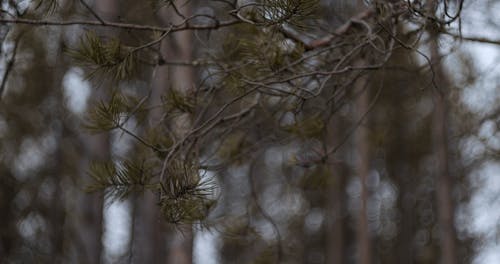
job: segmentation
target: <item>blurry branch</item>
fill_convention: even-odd
[[[104,25],[106,22],[101,18],[100,17],[85,1],[86,0],[80,0],[80,2],[92,15]]]
[[[348,132],[340,141],[337,145],[333,146],[329,149],[327,149],[325,153],[319,157],[313,160],[308,161],[311,163],[318,163],[323,161],[327,159],[329,155],[333,154],[343,146],[354,133],[363,122],[365,118],[371,111],[378,101],[379,98],[383,87],[383,85],[381,85],[378,90],[374,97],[368,106],[366,112],[362,113],[361,117],[357,120],[355,124],[350,128]]]
[[[149,25],[136,24],[130,23],[112,22],[104,21],[104,24],[100,21],[84,20],[71,20],[65,21],[43,20],[18,18],[14,19],[4,18],[0,18],[0,23],[11,24],[24,24],[36,26],[67,26],[78,25],[85,26],[106,27],[141,31],[164,32],[168,31],[173,32],[188,30],[212,30],[241,23],[239,20],[217,21],[211,24],[190,24],[189,21],[193,18],[190,18],[176,25],[172,25],[168,27],[164,27]]]
[[[164,181],[167,168],[170,161],[174,156],[175,152],[179,150],[183,146],[187,140],[197,133],[201,131],[203,133],[207,133],[214,127],[218,124],[225,123],[234,119],[240,118],[246,115],[253,109],[254,105],[236,114],[229,116],[224,117],[220,117],[225,110],[229,107],[235,103],[239,101],[248,95],[256,91],[258,87],[254,87],[254,88],[243,94],[234,98],[221,107],[219,109],[216,113],[199,126],[193,129],[173,146],[171,148],[168,154],[164,160],[161,171],[160,178],[162,182]]]
[[[417,3],[411,3],[410,0],[406,0],[409,11],[426,19],[427,20],[443,25],[448,25],[452,23],[456,20],[460,18],[460,15],[463,8],[463,4],[464,0],[459,0],[455,14],[451,15],[449,13],[449,8],[447,0],[443,1],[443,10],[446,17],[450,19],[446,20],[440,19],[434,14],[429,14],[422,5],[419,0]]]
[[[2,99],[5,88],[9,75],[13,68],[15,63],[17,52],[19,45],[19,43],[23,35],[23,33],[21,33],[15,40],[13,44],[15,46],[13,46],[11,58],[7,61],[2,79],[0,86],[0,100]]]
[[[259,202],[259,198],[256,189],[255,172],[254,172],[256,164],[256,160],[253,160],[250,165],[250,168],[248,173],[249,175],[248,180],[249,178],[249,184],[251,195],[257,209],[264,218],[266,220],[271,224],[273,228],[276,233],[277,253],[277,261],[274,263],[282,263],[283,255],[283,251],[281,234],[279,230],[278,224],[276,222],[267,212],[262,206]]]
[[[288,27],[281,27],[280,29],[283,34],[287,37],[293,40],[302,44],[306,50],[311,50],[320,47],[326,46],[330,44],[334,39],[344,34],[356,24],[364,24],[364,20],[378,14],[376,9],[374,6],[373,8],[369,8],[357,14],[350,19],[345,23],[339,27],[331,34],[317,39],[311,40],[307,40],[302,37],[303,34],[301,34],[293,29]],[[389,16],[393,18],[396,18],[408,12],[408,9],[405,4],[400,2],[401,3],[395,4],[391,7],[392,12]]]
[[[452,37],[459,40],[464,40],[474,42],[485,43],[487,44],[500,45],[500,39],[492,39],[484,37],[478,37],[464,36],[460,34],[453,33],[445,31],[442,31],[441,33]]]

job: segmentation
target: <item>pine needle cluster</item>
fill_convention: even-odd
[[[134,161],[126,160],[120,163],[108,162],[103,162],[99,163],[95,162],[91,164],[88,174],[93,178],[93,183],[86,188],[90,192],[100,190],[104,190],[106,196],[112,200],[123,200],[133,193],[142,192],[148,189],[153,190],[158,188],[158,185],[152,183],[153,174],[152,171],[153,166],[144,160],[138,160]]]
[[[116,81],[130,79],[135,76],[138,59],[136,52],[131,48],[121,44],[121,42],[117,39],[112,39],[106,42],[105,42],[93,32],[88,32],[81,40],[78,47],[69,50],[68,53],[74,60],[82,66],[91,69],[89,77],[99,74],[99,75],[109,77]]]
[[[208,216],[209,210],[215,203],[213,196],[215,189],[215,185],[213,181],[209,179],[202,179],[199,174],[199,170],[196,165],[176,160],[169,165],[166,170],[167,178],[166,182],[161,184],[160,208],[163,215],[166,220],[171,223],[191,223],[204,220]]]
[[[145,119],[147,112],[136,97],[124,95],[118,92],[114,92],[111,96],[110,100],[108,101],[101,100],[96,102],[90,109],[87,114],[84,127],[91,132],[96,133],[108,131],[121,127],[124,122],[134,114],[138,120]]]
[[[279,25],[286,24],[300,28],[304,27],[303,21],[307,19],[310,19],[312,14],[316,11],[319,1],[317,0],[265,0],[262,6],[263,16],[265,20],[268,25]]]

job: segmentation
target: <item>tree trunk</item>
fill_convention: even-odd
[[[448,104],[447,99],[449,83],[447,79],[440,61],[441,57],[439,51],[438,38],[438,34],[433,34],[430,44],[431,58],[432,63],[436,76],[437,91],[435,98],[435,106],[433,119],[434,123],[433,137],[436,157],[437,188],[436,189],[438,209],[438,214],[441,242],[442,264],[448,264],[457,263],[456,252],[456,237],[454,223],[454,208],[452,196],[452,179],[449,170],[448,131],[448,121],[447,112]]]
[[[86,193],[81,190],[78,206],[76,224],[74,227],[79,235],[83,248],[76,248],[78,259],[84,263],[100,263],[102,253],[103,213],[103,193]],[[81,184],[84,186],[89,183],[88,175],[85,174],[91,161],[104,161],[109,160],[109,136],[100,136],[88,137],[84,139],[87,149],[87,157],[83,157],[79,164],[81,173],[82,180]]]
[[[143,196],[139,196],[135,197],[133,235],[134,239],[132,249],[132,263],[167,263],[167,229],[166,225],[162,219],[160,213],[160,209],[157,205],[158,201],[158,197],[153,192],[145,192]],[[162,105],[161,97],[168,86],[168,67],[165,65],[157,65],[154,70],[152,85],[151,99],[149,104],[152,106]],[[150,125],[163,125],[161,119],[162,111],[157,107],[151,110],[148,117]],[[164,39],[160,44],[160,55],[165,56],[167,49],[167,43]]]
[[[181,227],[184,231],[180,234],[177,229],[169,229],[162,219],[155,194],[146,193],[144,199],[136,204],[136,219],[134,235],[136,239],[133,259],[135,263],[192,263],[192,237],[191,226]],[[159,64],[155,67],[152,82],[152,91],[150,105],[162,105],[161,97],[170,87],[183,95],[191,93],[194,72],[191,68],[172,68],[160,62],[164,60],[191,60],[192,41],[190,32],[180,32],[173,34],[170,38],[166,38],[160,42],[160,57]],[[182,137],[191,126],[191,116],[185,112],[172,120],[172,130],[178,137]],[[159,11],[159,18],[164,24],[177,23],[183,20],[171,9],[163,8]],[[154,107],[149,116],[150,125],[163,125],[162,110]],[[190,4],[182,3],[176,3],[179,12],[188,15]]]
[[[77,249],[78,253],[85,255],[79,259],[85,263],[100,263],[103,249],[102,241],[103,225],[103,193],[97,193],[90,194],[86,193],[82,193],[79,208],[81,208],[82,215],[78,217],[77,222],[79,222],[76,228],[80,236],[83,247],[82,249]],[[104,134],[89,136],[85,136],[84,140],[87,152],[87,157],[80,163],[84,185],[88,181],[87,176],[84,172],[88,169],[89,162],[96,161],[106,161],[110,159],[110,143],[109,134]],[[118,18],[119,2],[116,0],[102,0],[100,1],[95,1],[95,12],[103,19],[107,21],[114,21]],[[105,89],[108,88],[109,83],[105,82],[102,86],[94,90],[92,97],[97,100],[106,98],[107,93]],[[102,31],[108,36],[113,33],[108,31]]]
[[[192,263],[193,238],[192,225],[181,226],[184,231],[182,233],[178,232],[171,232],[169,240],[168,250],[168,263],[188,264]],[[171,35],[169,49],[165,58],[169,60],[189,61],[192,60],[193,44],[193,36],[191,31],[181,31]],[[192,67],[171,67],[170,72],[171,88],[183,96],[191,96],[194,92],[194,71]],[[190,113],[185,112],[174,118],[172,122],[172,130],[178,138],[184,137],[192,127],[192,117]],[[191,16],[191,2],[179,1],[175,1],[180,13],[187,17]],[[173,9],[169,9],[169,14],[170,22],[174,24],[180,24],[184,19],[177,14]]]
[[[347,171],[338,154],[334,153],[328,157],[328,162],[331,172],[327,197],[326,207],[327,205],[328,220],[326,228],[327,235],[325,257],[326,255],[326,263],[345,263],[345,252],[346,248],[345,241],[345,224],[346,208],[345,186]],[[329,148],[337,147],[340,143],[341,133],[341,126],[340,119],[334,113],[329,123],[326,142],[328,143]]]
[[[132,263],[167,263],[167,227],[160,215],[160,209],[157,205],[158,201],[157,195],[151,192],[145,192],[143,196],[139,196],[135,197],[133,235],[134,239],[132,249]],[[154,69],[152,79],[152,88],[149,106],[156,106],[163,104],[161,98],[169,85],[168,77],[169,79],[168,67],[164,64],[158,64]],[[149,113],[148,119],[151,126],[160,126],[164,125],[162,120],[162,109],[157,107],[153,107]],[[160,42],[159,53],[164,58],[168,50],[168,43],[165,39]],[[163,9],[158,13],[161,15],[166,15]]]
[[[363,116],[367,114],[369,103],[369,92],[367,81],[367,75],[360,77],[354,84],[354,90],[358,97],[356,100],[356,120],[364,119],[360,124],[356,131],[356,136],[355,141],[356,147],[356,174],[358,175],[361,187],[360,202],[360,208],[358,218],[358,263],[363,264],[368,264],[372,263],[372,250],[370,233],[368,223],[367,211],[369,194],[367,188],[366,183],[370,170],[370,144],[368,136],[368,131],[366,118]]]
[[[434,79],[435,87],[433,87],[435,107],[433,117],[433,139],[435,148],[437,181],[436,193],[438,212],[438,220],[440,233],[441,253],[441,263],[446,264],[457,263],[456,250],[456,233],[454,223],[454,206],[452,196],[452,178],[449,171],[448,125],[448,93],[450,85],[450,81],[448,80],[442,64],[442,59],[439,49],[439,34],[434,27],[429,30],[430,36],[430,52],[431,66],[434,72]],[[434,0],[429,2],[429,9],[432,14],[436,14],[438,7],[438,1]]]

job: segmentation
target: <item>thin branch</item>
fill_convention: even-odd
[[[329,45],[335,38],[346,33],[350,29],[352,25],[375,14],[375,9],[368,9],[354,16],[348,21],[334,31],[334,33],[321,38],[309,41],[305,40],[299,33],[290,28],[286,27],[281,27],[280,29],[283,34],[287,37],[293,40],[302,44],[306,50],[310,50],[321,47]]]
[[[6,66],[2,79],[0,86],[0,100],[2,99],[5,88],[9,75],[13,68],[15,63],[17,51],[19,46],[19,42],[22,36],[22,34],[17,37],[17,38],[14,43],[14,46],[12,51],[12,55],[10,59],[7,63]]]
[[[445,31],[440,32],[440,33],[451,36],[452,37],[456,39],[469,41],[474,42],[484,43],[487,44],[500,45],[500,39],[492,39],[484,37],[480,37],[464,36],[458,34]]]
[[[365,118],[371,111],[377,102],[381,93],[383,87],[381,86],[380,86],[373,100],[372,101],[368,106],[368,108],[366,112],[362,114],[362,115],[357,121],[350,129],[346,135],[342,139],[339,144],[336,145],[329,149],[328,150],[321,158],[321,160],[325,160],[328,156],[334,153],[344,145],[354,132],[363,122]],[[362,91],[365,92],[367,91]]]
[[[86,0],[80,0],[80,2],[94,17],[101,22],[102,25],[105,25],[106,23],[90,6],[84,1]]]
[[[249,182],[251,195],[257,208],[260,213],[272,226],[276,234],[277,246],[277,259],[276,263],[282,263],[283,257],[282,237],[277,223],[262,206],[259,202],[258,195],[255,188],[256,182],[254,178],[254,171],[256,164],[255,160],[250,163],[249,178],[248,176]]]
[[[101,21],[83,20],[76,20],[60,21],[31,19],[17,18],[16,19],[0,18],[0,23],[11,24],[26,24],[36,26],[68,26],[79,25],[83,26],[106,27],[134,30],[142,31],[165,32],[169,31],[173,32],[189,30],[212,30],[242,23],[242,21],[234,20],[223,21],[215,24],[190,24],[185,21],[181,24],[165,27],[129,23],[111,22],[104,21],[104,25]]]

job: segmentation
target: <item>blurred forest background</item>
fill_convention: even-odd
[[[302,0],[173,0],[141,1],[117,0],[2,0],[0,18],[0,263],[422,263],[500,263],[500,17],[500,1],[491,0],[410,0],[406,1]]]

